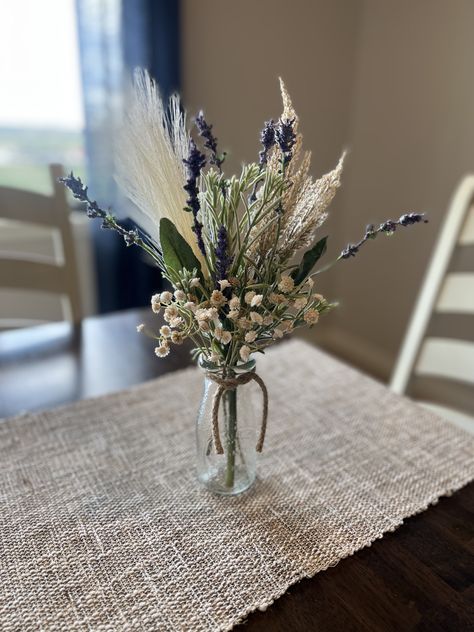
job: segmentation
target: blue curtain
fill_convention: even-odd
[[[157,81],[165,98],[180,88],[180,34],[179,30],[180,8],[179,0],[76,0],[84,104],[86,125],[85,136],[88,182],[92,194],[103,206],[112,205],[116,211],[120,203],[120,217],[126,216],[126,208],[119,198],[113,178],[113,138],[121,112],[124,81],[136,66],[147,68]],[[137,248],[125,248],[118,236],[102,230],[94,223],[92,227],[98,272],[99,311],[108,312],[147,304],[152,293],[160,289],[162,283],[157,269],[149,264]]]

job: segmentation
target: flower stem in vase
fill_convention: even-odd
[[[225,481],[226,487],[231,488],[234,486],[235,469],[235,454],[236,446],[237,424],[237,389],[227,390],[225,394],[227,401],[226,413],[227,421],[227,445],[226,456],[227,460],[226,465],[226,474]]]

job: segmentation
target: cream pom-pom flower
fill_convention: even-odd
[[[165,325],[164,325],[159,329],[161,336],[163,336],[165,338],[169,338],[171,335],[171,330],[169,326]]]
[[[245,362],[247,362],[249,359],[249,355],[250,357],[251,350],[247,345],[243,345],[240,349],[239,352],[240,358]]]
[[[170,350],[168,345],[166,344],[160,344],[162,345],[156,347],[155,349],[155,353],[158,357],[163,358],[167,356],[169,354]]]
[[[319,318],[319,313],[317,310],[313,309],[308,309],[304,315],[304,320],[307,324],[312,325],[316,324],[318,322]]]
[[[291,277],[287,275],[282,275],[280,281],[278,285],[278,289],[282,292],[287,293],[291,292],[294,288],[294,281]]]

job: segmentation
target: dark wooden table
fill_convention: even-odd
[[[448,498],[444,498],[437,504],[418,516],[408,519],[402,527],[329,570],[295,585],[266,611],[252,614],[244,625],[249,632],[264,630],[269,632],[379,630],[384,632],[418,630],[452,632],[474,630],[474,483]],[[189,350],[183,346],[164,361],[158,361],[153,354],[153,341],[135,333],[138,322],[152,322],[153,315],[148,310],[127,312],[87,319],[75,330],[63,323],[0,334],[0,418],[24,411],[45,409],[82,398],[114,391],[183,367],[190,363]]]

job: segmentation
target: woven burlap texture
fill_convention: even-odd
[[[474,478],[474,438],[443,421],[303,342],[295,341],[277,347],[259,360],[258,370],[269,388],[270,404],[267,440],[259,462],[259,480],[250,492],[235,498],[214,497],[196,484],[194,466],[194,424],[203,378],[197,368],[174,373],[130,390],[35,415],[26,415],[0,423],[1,472],[0,549],[0,628],[5,631],[59,630],[63,631],[178,630],[228,630],[253,610],[268,606],[292,584],[329,567],[400,525],[404,518],[422,510],[443,495],[453,492]]]

